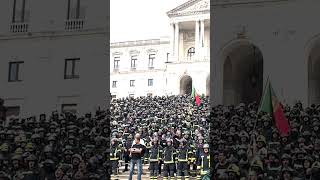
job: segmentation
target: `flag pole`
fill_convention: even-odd
[[[266,81],[262,96],[262,97],[259,104],[259,108],[257,114],[261,112],[261,107],[263,100],[264,102],[265,96],[266,91],[267,93],[267,88],[269,88],[268,83],[269,85],[270,78],[269,80],[269,75],[267,78],[267,81]],[[255,131],[257,122],[258,120],[258,116],[255,121],[254,127],[253,131],[254,129]]]
[[[259,108],[257,114],[261,111],[261,107],[263,100],[264,102],[265,96],[266,91],[267,93],[267,88],[270,86],[268,86],[270,79],[269,81],[269,76],[268,76],[266,81],[265,86],[263,90],[262,96],[259,104]],[[250,145],[255,146],[252,134],[251,133],[250,140]],[[258,117],[256,117],[254,125],[253,132],[256,130],[257,120],[258,122]],[[252,149],[252,157],[256,156],[255,155],[254,149]]]

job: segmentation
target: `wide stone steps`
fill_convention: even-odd
[[[130,171],[123,172],[123,171],[125,168],[124,163],[120,162],[121,166],[119,167],[119,171],[118,175],[113,175],[111,176],[111,180],[128,180]],[[148,171],[149,166],[148,164],[144,164],[143,167],[143,171],[142,180],[150,180],[150,174],[149,169]],[[135,171],[132,179],[135,180],[137,180],[137,166],[135,166]],[[189,177],[189,180],[196,180],[196,177]],[[158,179],[159,180],[163,180],[162,175],[160,176],[159,174]],[[174,179],[170,179],[172,180],[176,180],[177,178],[175,177]]]

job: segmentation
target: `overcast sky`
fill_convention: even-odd
[[[155,38],[159,38],[162,36],[169,36],[170,29],[169,19],[166,14],[166,12],[189,0],[110,0],[111,11],[110,12],[110,38],[111,42],[127,41],[134,40],[138,40]]]

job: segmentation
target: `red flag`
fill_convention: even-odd
[[[192,89],[192,95],[191,93],[192,98],[195,98],[197,105],[200,106],[201,105],[201,101],[200,97],[196,91],[194,87]]]
[[[276,126],[279,131],[281,135],[286,136],[289,134],[291,129],[290,128],[289,122],[285,115],[284,111],[283,106],[276,96],[274,91],[269,80],[270,79],[268,79],[266,88],[264,94],[262,98],[263,98],[261,102],[259,111],[267,112],[268,113],[272,113],[273,117],[274,117]]]
[[[196,98],[196,102],[199,107],[201,104],[201,100],[198,94],[197,94],[195,98]]]

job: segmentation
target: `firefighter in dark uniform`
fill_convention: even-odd
[[[171,139],[167,139],[167,145],[164,150],[163,153],[163,159],[164,163],[163,170],[163,180],[167,180],[170,174],[171,179],[172,178],[174,178],[175,162],[176,151],[173,146],[172,144],[172,140]]]
[[[110,158],[112,171],[113,175],[117,175],[118,173],[118,167],[119,155],[119,151],[117,143],[117,139],[115,138],[114,137],[111,141],[110,154]]]
[[[129,134],[127,140],[125,142],[124,148],[125,148],[124,152],[125,166],[125,170],[124,168],[123,172],[128,171],[129,171],[128,166],[129,166],[130,158],[129,153],[130,155],[129,149],[131,148],[132,144],[133,138],[132,134]]]
[[[196,149],[193,143],[190,143],[190,145],[188,153],[188,163],[189,161],[188,169],[190,173],[189,174],[194,177],[195,176],[196,176],[197,167],[196,154]]]
[[[183,176],[185,180],[187,180],[189,179],[188,170],[188,152],[189,148],[186,146],[188,141],[184,140],[180,142],[180,146],[177,152],[177,180],[181,180],[181,179]]]
[[[197,164],[197,169],[199,170],[198,174],[197,179],[198,180],[202,179],[204,175],[207,175],[205,174],[209,173],[210,169],[210,159],[209,148],[209,144],[204,144],[203,147],[203,151],[200,155],[200,157]]]
[[[159,165],[159,161],[161,160],[161,156],[162,152],[163,152],[161,147],[158,143],[156,138],[154,138],[151,143],[151,147],[149,153],[149,161],[150,179],[153,180],[153,179],[156,180],[158,175]]]
[[[4,100],[0,98],[0,120],[5,121],[6,119],[6,108],[4,106]]]

